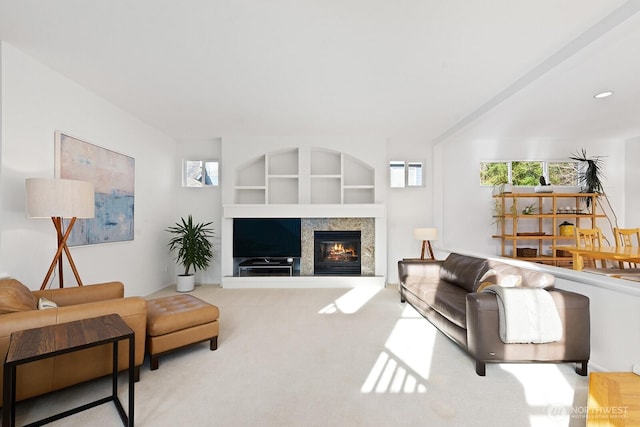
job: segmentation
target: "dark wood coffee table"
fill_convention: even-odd
[[[133,426],[134,414],[134,388],[135,336],[133,330],[116,314],[109,315],[14,332],[11,334],[9,346],[4,365],[3,427],[15,426],[16,380],[16,369],[18,365],[91,347],[112,343],[113,351],[112,391],[111,395],[83,405],[29,424],[29,426],[39,426],[97,406],[112,401],[115,405],[125,426]],[[118,342],[125,339],[129,340],[129,365],[128,369],[129,379],[128,416],[117,395],[118,373]]]

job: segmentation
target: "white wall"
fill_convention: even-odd
[[[624,207],[625,223],[625,227],[632,228],[640,227],[640,189],[638,185],[640,181],[640,167],[637,166],[640,159],[640,137],[627,141],[626,145],[625,160],[625,203]]]
[[[180,186],[181,178],[182,164],[184,160],[221,160],[221,140],[217,138],[204,140],[179,140],[177,146],[175,183],[176,187],[176,198],[177,210],[174,222],[178,222],[181,217],[186,217],[191,214],[195,222],[213,222],[214,238],[212,242],[214,246],[214,258],[206,271],[196,271],[196,282],[202,284],[221,284],[220,261],[221,250],[220,245],[222,206],[220,186],[211,187],[184,187]],[[226,166],[221,162],[219,166],[221,170]],[[221,178],[220,185],[226,184]]]
[[[418,228],[435,226],[433,215],[434,174],[432,149],[428,142],[418,139],[411,139],[393,138],[387,142],[387,164],[392,160],[415,161],[423,161],[424,169],[424,187],[389,188],[389,174],[388,165],[386,169],[386,181],[383,185],[387,192],[387,239],[388,260],[387,279],[389,283],[399,283],[398,276],[397,262],[404,258],[420,258],[421,243],[413,238],[413,229]],[[435,251],[440,245],[440,241],[432,242]]]
[[[631,371],[633,364],[640,364],[640,331],[637,326],[640,322],[640,290],[635,282],[627,281],[567,270],[554,273],[557,275],[556,287],[586,295],[590,300],[591,336],[591,363],[593,369],[607,371]]]
[[[84,284],[114,280],[125,282],[126,295],[144,295],[173,283],[173,276],[167,269],[172,263],[166,249],[166,236],[163,229],[175,219],[175,142],[167,136],[157,131],[73,82],[39,63],[10,45],[2,42],[2,82],[1,143],[2,154],[0,214],[2,218],[0,233],[0,271],[15,277],[33,289],[39,288],[57,247],[52,221],[29,219],[25,217],[24,180],[30,177],[54,177],[54,131],[60,130],[96,145],[134,157],[136,162],[135,209],[135,236],[133,241],[75,247],[71,251]],[[65,271],[65,283],[76,284],[70,271]]]

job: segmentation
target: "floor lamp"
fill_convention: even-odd
[[[438,238],[437,228],[415,228],[414,231],[414,239],[423,241],[422,242],[421,256],[420,260],[425,260],[425,251],[428,251],[429,259],[433,260],[435,259],[433,251],[431,245],[430,241],[439,239]]]
[[[45,288],[57,263],[60,288],[64,287],[62,253],[65,253],[76,279],[78,286],[82,286],[82,282],[78,273],[67,244],[67,240],[77,218],[91,218],[95,217],[94,188],[92,182],[64,179],[31,178],[26,180],[26,213],[28,218],[51,218],[57,233],[57,251],[41,286],[41,290]],[[66,230],[63,229],[63,218],[69,218],[70,220]]]

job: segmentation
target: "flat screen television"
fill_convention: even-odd
[[[286,258],[291,257],[301,257],[301,218],[235,218],[233,222],[233,257],[259,258],[270,257]]]

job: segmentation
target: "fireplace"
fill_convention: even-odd
[[[361,275],[361,231],[314,231],[314,275]]]

